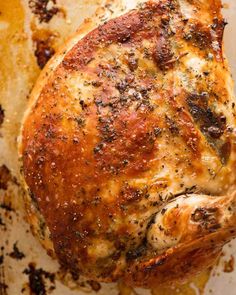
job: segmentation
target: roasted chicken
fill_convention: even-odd
[[[23,121],[19,147],[22,164],[22,172],[26,191],[25,200],[28,217],[34,231],[50,255],[57,258],[61,265],[70,271],[98,281],[107,282],[122,280],[132,286],[150,287],[168,282],[181,281],[213,264],[221,252],[223,245],[236,236],[236,134],[235,103],[232,81],[222,47],[223,32],[226,23],[222,17],[220,0],[162,0],[146,2],[130,12],[108,21],[91,31],[80,30],[48,64],[35,86]]]

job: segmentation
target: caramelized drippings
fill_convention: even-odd
[[[204,293],[205,288],[210,276],[211,271],[210,270],[206,270],[188,282],[182,285],[180,284],[175,285],[177,286],[161,286],[163,287],[153,289],[151,294],[154,295],[203,295]]]
[[[178,284],[170,286],[163,286],[157,287],[151,290],[151,294],[154,295],[204,295],[204,290],[205,292],[206,285],[209,280],[211,272],[210,268],[197,276],[191,280],[184,284]],[[121,282],[119,284],[118,282],[118,287],[119,295],[134,295],[139,294],[132,288],[128,286]]]

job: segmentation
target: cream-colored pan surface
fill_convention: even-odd
[[[236,241],[225,247],[224,254],[213,270],[206,271],[190,282],[182,286],[164,287],[153,290],[134,290],[119,284],[100,285],[94,282],[89,282],[81,280],[79,289],[73,280],[67,278],[60,270],[56,262],[49,258],[37,240],[32,236],[28,224],[25,222],[21,190],[18,184],[19,168],[17,157],[17,137],[22,117],[27,105],[29,94],[37,78],[46,59],[56,51],[69,35],[73,34],[80,25],[93,27],[105,20],[120,14],[125,10],[133,7],[137,4],[137,0],[118,0],[114,1],[102,0],[68,0],[46,1],[45,14],[40,13],[39,0],[0,0],[0,130],[0,294],[10,295],[31,294],[41,295],[48,294],[58,295],[87,294],[86,293],[108,295],[117,294],[126,295],[137,294],[170,295],[181,294],[186,295],[207,294],[220,295],[224,294],[231,295],[236,295],[236,269],[234,272],[234,256],[236,259]],[[225,49],[234,79],[236,79],[236,0],[225,0],[224,13],[228,23],[225,34]],[[60,280],[64,280],[64,285]]]

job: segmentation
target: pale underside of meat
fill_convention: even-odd
[[[148,287],[164,283],[183,280],[209,266],[216,260],[224,244],[235,236],[236,209],[235,180],[236,151],[235,140],[235,101],[232,89],[232,81],[222,47],[222,40],[225,23],[221,14],[221,2],[217,0],[162,0],[148,2],[129,12],[105,23],[92,31],[79,31],[50,62],[39,79],[32,93],[30,103],[24,119],[20,141],[20,154],[22,158],[24,180],[27,193],[25,199],[29,219],[34,231],[50,254],[58,259],[61,265],[69,270],[99,281],[109,282],[121,279],[133,286]]]

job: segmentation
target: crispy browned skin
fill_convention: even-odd
[[[235,114],[230,75],[222,53],[222,37],[225,24],[220,13],[221,4],[219,0],[197,1],[186,1],[163,0],[147,3],[140,8],[108,22],[94,30],[77,42],[61,59],[51,72],[46,72],[42,86],[34,92],[32,98],[35,102],[26,114],[23,126],[21,150],[24,176],[32,201],[28,206],[31,223],[41,222],[41,239],[51,254],[55,253],[61,264],[70,270],[100,281],[114,281],[122,277],[129,285],[146,287],[162,283],[183,279],[212,264],[224,244],[234,236],[235,210],[235,196],[233,192],[235,183]],[[42,230],[44,218],[51,240]]]

